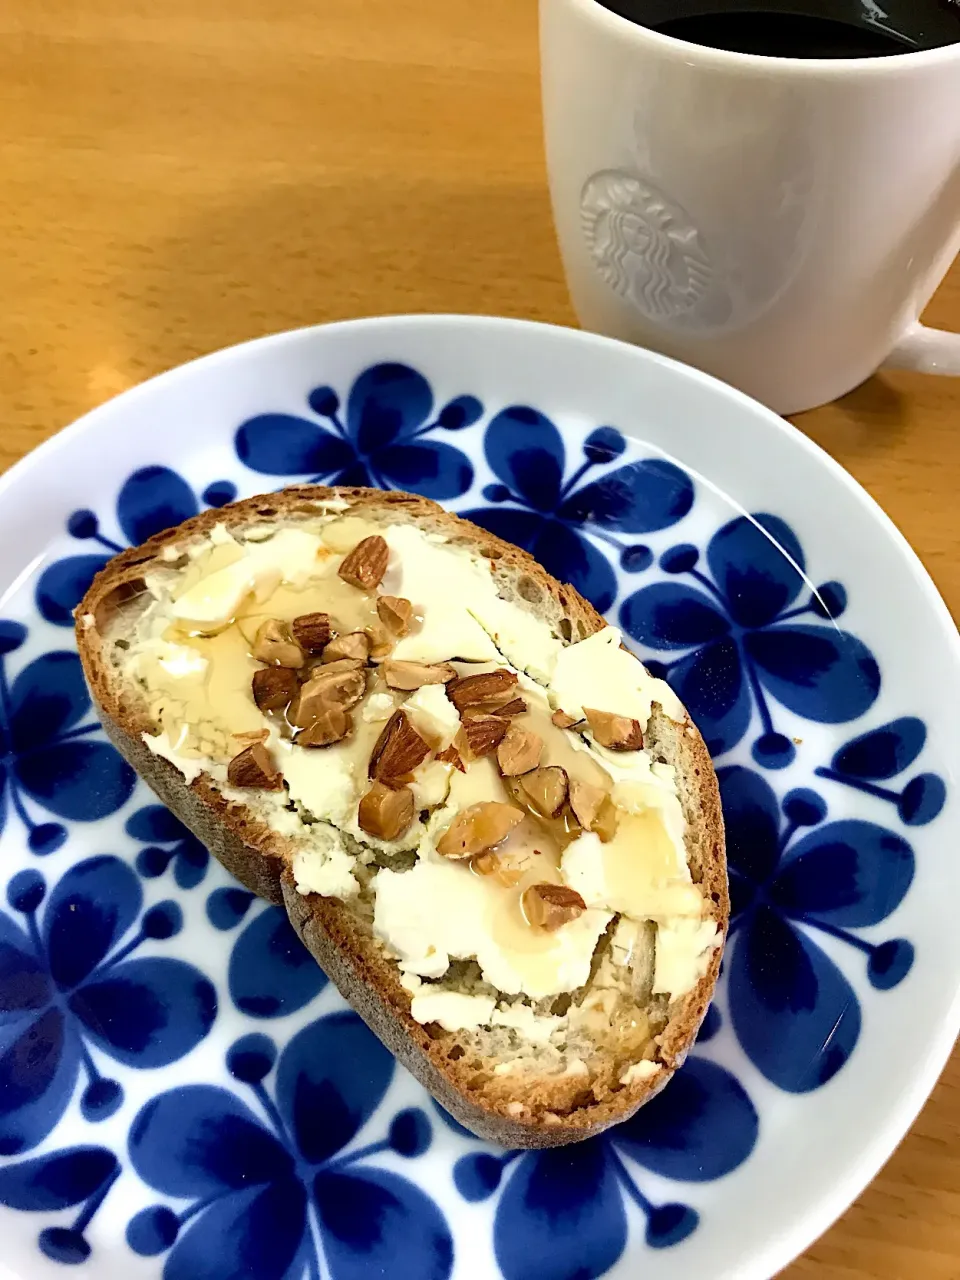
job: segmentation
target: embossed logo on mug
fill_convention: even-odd
[[[682,206],[637,172],[618,169],[598,171],[585,182],[581,197],[581,224],[594,264],[608,284],[652,321],[668,327],[694,328],[711,327],[729,317],[730,305],[726,291],[715,289],[715,273],[696,224]]]

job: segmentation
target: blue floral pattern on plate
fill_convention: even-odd
[[[28,837],[8,822],[0,932],[0,1206],[33,1222],[39,1252],[62,1265],[97,1258],[96,1227],[119,1177],[140,1206],[126,1217],[123,1249],[155,1262],[164,1279],[445,1277],[477,1257],[477,1230],[502,1280],[529,1276],[531,1257],[546,1280],[600,1277],[635,1249],[669,1250],[711,1228],[697,1188],[762,1157],[763,1133],[749,1072],[759,1073],[799,1106],[848,1063],[873,1004],[910,976],[915,944],[882,927],[909,892],[917,860],[903,832],[935,822],[948,797],[942,776],[923,764],[928,728],[917,716],[870,720],[882,692],[879,666],[866,641],[836,625],[849,603],[833,564],[808,569],[798,533],[774,513],[734,517],[673,461],[645,450],[608,424],[575,430],[528,404],[489,408],[467,390],[440,405],[422,372],[388,361],[306,394],[310,417],[265,410],[232,428],[221,466],[244,477],[194,487],[167,464],[140,466],[100,508],[73,511],[67,535],[95,549],[49,562],[32,584],[25,621],[0,621],[0,725],[5,739],[3,819],[15,812]],[[76,656],[61,643],[73,609],[108,556],[194,514],[259,489],[264,476],[401,487],[449,501],[482,526],[523,546],[619,621],[690,707],[717,759],[728,830],[733,917],[724,973],[693,1055],[671,1086],[622,1127],[571,1149],[510,1153],[479,1143],[424,1099],[337,995],[300,944],[281,909],[263,904],[230,879],[183,826],[139,788],[127,766],[97,734]],[[845,730],[815,754],[785,731],[784,717]]]
[[[796,755],[794,743],[775,729],[768,696],[804,719],[828,724],[847,723],[868,711],[878,696],[881,676],[875,658],[861,641],[832,624],[845,610],[847,596],[841,584],[830,582],[813,590],[806,577],[804,553],[793,531],[778,517],[763,513],[730,521],[710,539],[705,556],[709,574],[700,569],[700,550],[691,544],[679,544],[661,555],[661,568],[678,581],[663,581],[640,589],[624,601],[619,614],[625,630],[647,650],[686,652],[669,663],[651,663],[651,668],[668,677],[699,726],[713,756],[734,748],[748,731],[756,704],[764,730],[752,746],[755,760],[766,768],[786,767]],[[798,622],[806,616],[825,620],[821,623]],[[805,590],[811,593],[801,605],[794,603]]]
[[[594,542],[615,547],[622,568],[631,573],[646,570],[654,558],[647,544],[625,542],[622,535],[646,534],[672,526],[688,513],[695,497],[692,481],[678,466],[662,458],[648,458],[627,463],[583,484],[589,472],[619,459],[627,448],[623,435],[613,427],[601,427],[589,433],[582,444],[583,460],[566,479],[566,450],[559,430],[545,415],[531,407],[513,406],[495,415],[484,435],[484,451],[488,464],[501,483],[485,486],[484,496],[491,505],[462,512],[466,517],[533,554],[553,575],[571,583],[603,613],[610,608],[616,596],[616,580],[611,564]]]

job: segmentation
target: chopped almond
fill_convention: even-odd
[[[326,708],[337,707],[347,710],[361,700],[365,691],[365,676],[363,666],[357,661],[344,660],[315,668],[309,679],[301,688],[299,695],[291,706],[289,716],[292,724],[301,727],[309,726]]]
[[[615,751],[632,751],[643,747],[643,730],[638,720],[612,713],[584,707],[584,713],[596,741],[601,745]]]
[[[591,828],[593,832],[597,834],[601,841],[605,843],[612,841],[616,834],[619,821],[619,811],[609,796],[605,797]]]
[[[370,646],[369,661],[376,664],[383,662],[393,650],[394,638],[388,634],[387,630],[381,623],[377,622],[370,625],[364,629]]]
[[[528,887],[522,895],[522,907],[528,923],[533,927],[552,932],[581,916],[586,909],[586,904],[579,893],[563,884],[542,883]]]
[[[604,790],[597,786],[574,779],[569,780],[569,796],[570,806],[578,822],[584,830],[591,831],[606,797]]]
[[[539,735],[517,725],[511,725],[497,749],[497,760],[503,774],[513,776],[525,774],[534,769],[539,765],[543,750],[543,742]]]
[[[456,678],[456,670],[448,663],[428,664],[411,661],[395,660],[386,660],[383,665],[384,678],[388,687],[399,690],[412,691],[425,685],[446,684]]]
[[[534,807],[541,816],[551,818],[558,815],[567,798],[568,784],[567,774],[564,769],[558,766],[548,766],[525,773],[520,780],[520,785]]]
[[[398,789],[392,789],[379,781],[374,781],[359,803],[358,814],[358,824],[363,831],[376,838],[386,841],[392,841],[401,837],[411,825],[414,815],[414,796],[410,788],[405,786]]]
[[[503,703],[513,699],[517,677],[515,673],[503,668],[492,671],[469,676],[453,681],[448,687],[448,695],[461,713],[465,708],[491,702]]]
[[[383,579],[389,561],[389,548],[384,538],[378,534],[362,539],[346,556],[339,567],[338,574],[342,580],[364,591],[373,591]]]
[[[437,842],[437,852],[446,857],[457,859],[472,857],[494,848],[505,840],[510,833],[523,819],[522,811],[508,804],[490,801],[471,805],[459,813]]]
[[[370,642],[364,631],[356,631],[341,635],[330,641],[323,648],[321,658],[325,664],[347,659],[365,663],[369,657],[370,647]]]
[[[229,762],[227,772],[228,783],[236,788],[251,789],[280,790],[283,781],[282,774],[277,768],[269,751],[263,743],[255,743],[242,751]]]
[[[492,875],[497,872],[499,864],[499,860],[496,854],[490,851],[474,856],[471,861],[471,867],[478,874],[484,876]]]
[[[386,723],[374,746],[368,768],[368,777],[384,782],[387,786],[395,786],[421,764],[430,753],[429,745],[415,730],[406,714],[401,710],[396,710]]]
[[[294,669],[302,667],[304,663],[304,653],[294,638],[288,623],[275,619],[266,619],[258,628],[251,651],[254,658],[270,665]]]
[[[255,671],[252,680],[252,694],[257,707],[263,711],[271,711],[283,709],[296,697],[299,687],[297,676],[294,670],[284,667],[265,667]]]
[[[461,772],[465,772],[465,766],[456,748],[452,745],[441,752],[436,753],[435,758],[438,762],[452,765]]]
[[[322,612],[314,612],[301,615],[293,619],[291,627],[294,638],[304,651],[311,654],[320,653],[330,640],[332,632],[329,614]]]
[[[325,747],[342,740],[352,731],[353,725],[352,718],[346,710],[339,706],[324,704],[308,726],[297,734],[295,741],[298,746],[307,747]]]
[[[553,724],[560,729],[567,729],[572,727],[577,722],[574,717],[559,709],[553,713],[551,719]]]
[[[398,638],[406,635],[409,630],[413,612],[412,604],[408,599],[389,595],[382,595],[377,600],[376,607],[379,618],[390,634]]]
[[[485,757],[497,749],[507,732],[508,724],[504,719],[493,715],[468,717],[463,720],[461,733],[470,755],[475,759]]]
[[[501,706],[494,706],[490,709],[492,714],[500,717],[509,718],[523,714],[527,711],[527,705],[524,699],[518,697],[512,699]]]

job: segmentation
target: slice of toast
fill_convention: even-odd
[[[251,716],[231,743],[215,737],[178,755],[167,729],[194,704],[172,700],[142,673],[164,648],[157,629],[206,567],[251,551],[287,528],[317,534],[336,545],[334,567],[349,554],[343,539],[355,525],[390,532],[412,526],[430,542],[489,574],[500,600],[509,602],[555,649],[576,644],[604,629],[603,619],[572,587],[558,583],[526,553],[420,497],[376,490],[302,486],[209,511],[116,556],[96,578],[76,612],[78,649],[96,707],[111,741],[164,802],[243,885],[286,910],[299,936],[360,1016],[445,1108],[476,1135],[513,1147],[547,1147],[585,1139],[630,1116],[666,1084],[691,1046],[713,993],[729,916],[722,818],[715,774],[701,737],[666,686],[647,680],[655,693],[640,752],[602,753],[583,723],[556,729],[618,776],[619,760],[640,759],[678,799],[688,895],[696,885],[705,945],[684,991],[656,990],[670,921],[630,923],[602,902],[599,935],[578,986],[558,992],[503,991],[471,954],[452,959],[442,974],[411,973],[378,926],[375,897],[377,875],[403,875],[419,859],[440,860],[429,822],[443,809],[415,792],[423,810],[400,843],[365,836],[353,820],[339,832],[272,777],[247,790],[226,774],[227,761],[258,739],[256,724],[278,723],[255,707],[246,672],[242,693]],[[302,859],[314,858],[320,832],[334,832],[354,874],[340,897],[312,892]],[[439,993],[467,997],[471,1008],[497,1009],[484,1020],[423,1022],[412,1016],[419,997]],[[367,665],[365,701],[352,712],[357,740],[366,732],[370,689],[383,691],[386,667]],[[376,624],[366,632],[380,663],[393,637]],[[327,748],[284,744],[285,751],[309,752],[311,769],[323,771]],[[513,638],[496,665],[517,672],[522,641]],[[520,673],[517,689],[536,702],[543,679]],[[378,591],[337,577],[336,591],[358,591],[371,604]],[[254,622],[272,610],[269,596],[249,613]],[[457,748],[472,770],[462,726]],[[580,834],[568,800],[564,819]],[[205,670],[233,676],[208,658]],[[479,762],[495,776],[493,754]],[[241,659],[250,663],[248,627]],[[410,694],[387,689],[396,704]],[[522,794],[510,778],[507,798]],[[526,668],[537,672],[540,654]]]

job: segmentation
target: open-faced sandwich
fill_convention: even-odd
[[[659,1091],[684,1059],[713,993],[728,917],[723,831],[715,775],[701,737],[668,685],[652,677],[582,596],[551,578],[529,555],[419,497],[372,490],[308,486],[207,512],[116,556],[99,575],[76,612],[79,650],[99,714],[112,741],[162,799],[241,882],[285,909],[301,938],[359,1014],[445,1108],[476,1134],[510,1146],[540,1147],[580,1140],[626,1118]]]

